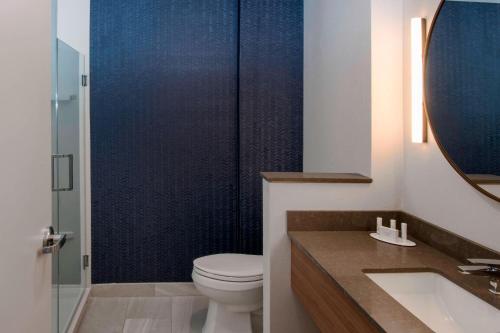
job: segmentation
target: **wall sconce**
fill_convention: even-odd
[[[412,132],[412,143],[422,143],[427,142],[427,119],[424,110],[424,48],[426,37],[426,19],[418,17],[411,19],[411,92]]]

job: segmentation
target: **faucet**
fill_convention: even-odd
[[[458,270],[463,274],[485,275],[490,277],[490,287],[489,291],[496,295],[500,295],[500,260],[490,259],[475,259],[466,259],[471,263],[476,265],[462,266],[458,266]]]

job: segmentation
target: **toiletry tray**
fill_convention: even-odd
[[[400,237],[397,237],[396,241],[394,241],[390,239],[385,238],[381,236],[377,233],[370,233],[370,236],[375,239],[383,242],[400,246],[407,247],[412,247],[416,246],[416,243],[408,239],[404,240]]]

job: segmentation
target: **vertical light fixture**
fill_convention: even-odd
[[[412,143],[422,143],[427,142],[427,121],[424,109],[424,48],[426,36],[426,19],[418,17],[411,19],[411,92],[412,132]]]

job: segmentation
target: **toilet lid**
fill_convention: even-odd
[[[221,280],[224,280],[224,277],[235,278],[250,278],[253,280],[262,279],[263,269],[263,265],[262,256],[239,254],[217,254],[203,257],[193,260],[194,268],[199,271],[209,273],[205,275],[213,276],[214,275],[220,277]]]

